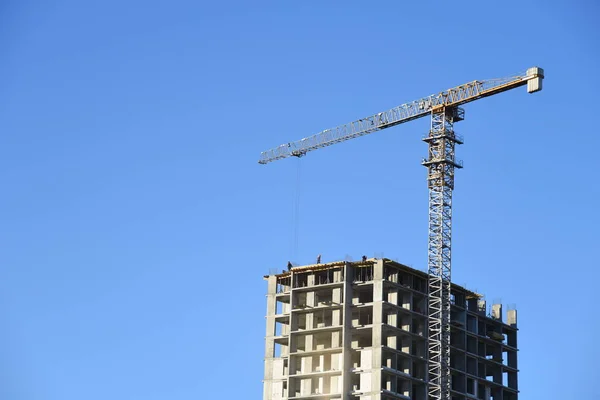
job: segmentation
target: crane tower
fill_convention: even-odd
[[[300,157],[311,151],[365,135],[429,115],[431,116],[431,127],[427,136],[423,139],[428,145],[428,156],[421,162],[428,170],[427,176],[429,195],[428,264],[428,394],[429,400],[450,400],[450,316],[452,201],[455,169],[462,168],[462,163],[455,159],[455,146],[463,142],[461,137],[454,132],[454,123],[464,120],[464,110],[459,106],[473,101],[526,85],[529,94],[542,90],[543,68],[531,67],[523,74],[504,78],[471,82],[393,108],[304,138],[298,141],[287,143],[261,153],[259,164],[265,164],[291,156]]]

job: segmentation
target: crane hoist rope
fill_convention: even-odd
[[[292,215],[292,232],[291,243],[290,256],[292,260],[295,260],[298,254],[300,223],[300,211],[301,209],[300,204],[302,192],[302,182],[301,159],[297,159],[296,174],[295,186],[293,190]]]
[[[428,254],[428,312],[427,379],[429,400],[450,400],[450,327],[451,305],[451,241],[452,219],[452,192],[454,188],[454,173],[456,168],[462,168],[462,163],[455,159],[455,146],[462,143],[462,138],[454,132],[454,123],[464,120],[464,111],[460,106],[473,101],[526,85],[529,94],[542,90],[543,68],[531,67],[523,74],[503,78],[470,82],[393,108],[319,133],[294,142],[286,143],[261,153],[258,163],[263,164],[293,156],[300,157],[311,151],[325,147],[430,115],[431,125],[428,136],[423,139],[428,145],[428,157],[421,162],[428,169],[429,209]]]

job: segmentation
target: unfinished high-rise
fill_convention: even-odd
[[[427,274],[388,259],[371,259],[358,262],[344,261],[295,267],[281,273],[268,276],[265,367],[263,400],[305,399],[326,400],[385,400],[390,399],[427,400]],[[504,321],[501,304],[492,305],[489,314],[482,296],[453,283],[451,293],[451,354],[450,363],[452,400],[482,399],[487,400],[518,400],[517,372],[517,310],[508,310]]]

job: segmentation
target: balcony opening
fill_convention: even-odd
[[[354,283],[366,282],[374,280],[373,279],[373,266],[371,265],[366,265],[368,266],[363,266],[355,267],[354,272]]]
[[[309,274],[307,273],[298,273],[294,275],[294,287],[296,288],[300,288],[308,286],[308,278]]]
[[[290,290],[291,284],[291,280],[290,276],[285,278],[279,278],[277,282],[277,286],[276,291],[278,293],[282,293],[289,292]]]
[[[392,267],[386,266],[384,268],[384,279],[391,282],[398,282],[398,273],[399,273],[398,269]]]
[[[332,303],[332,298],[333,292],[330,288],[329,290],[321,290],[316,292],[315,295],[316,299],[316,303],[318,306],[322,306],[331,305]]]

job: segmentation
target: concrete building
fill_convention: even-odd
[[[265,364],[263,400],[305,399],[324,400],[385,400],[389,399],[426,400],[427,350],[427,274],[388,259],[370,259],[362,262],[336,262],[296,267],[277,275],[268,275]],[[516,310],[509,310],[503,322],[501,305],[493,304],[489,316],[481,296],[458,285],[452,285],[451,378],[452,400],[480,399],[489,400],[517,400],[517,331]]]

